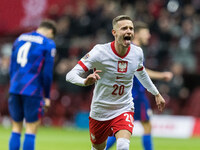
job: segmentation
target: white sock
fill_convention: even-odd
[[[118,138],[117,141],[117,150],[129,150],[130,140],[129,140],[125,138]]]

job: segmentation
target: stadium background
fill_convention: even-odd
[[[43,125],[50,126],[57,126],[87,128],[87,120],[92,94],[93,86],[85,88],[73,85],[65,81],[65,75],[78,61],[84,55],[97,43],[103,43],[114,40],[111,33],[112,26],[111,22],[114,17],[120,14],[126,14],[130,16],[135,20],[139,20],[148,23],[152,35],[149,46],[144,48],[146,58],[145,62],[147,67],[159,71],[171,71],[175,74],[172,81],[168,83],[154,81],[167,102],[166,108],[161,115],[180,116],[190,116],[195,118],[196,122],[195,126],[197,127],[195,135],[200,137],[200,122],[198,118],[200,117],[200,27],[200,0],[41,0],[9,0],[1,0],[0,9],[0,104],[0,123],[5,126],[10,125],[7,104],[9,81],[8,70],[9,72],[9,60],[13,41],[20,33],[30,31],[36,28],[43,18],[50,18],[54,20],[58,23],[58,33],[55,39],[57,47],[57,53],[55,61],[54,76],[54,80],[51,92],[52,106],[46,114],[42,121]],[[154,114],[160,115],[156,107],[153,97],[147,93],[150,99]]]

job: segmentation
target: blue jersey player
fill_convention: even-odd
[[[145,89],[136,77],[134,77],[133,87],[132,91],[132,95],[134,99],[134,108],[135,106],[134,115],[134,120],[139,120],[141,123],[144,129],[144,133],[142,137],[142,141],[143,149],[146,150],[153,150],[153,146],[151,134],[151,129],[150,116],[151,112],[150,105],[148,99],[145,94]],[[133,43],[138,46],[144,46],[148,45],[150,34],[148,27],[145,23],[141,22],[135,22],[134,30],[135,32],[134,36]],[[151,79],[162,80],[168,81],[172,79],[173,75],[171,72],[159,72],[151,70],[146,68],[146,70]],[[115,143],[116,139],[114,135],[110,137],[108,137],[107,141],[107,145],[106,150],[107,150]]]
[[[51,39],[55,36],[56,30],[56,25],[54,21],[50,20],[44,20],[35,31],[28,33],[21,34],[15,41],[13,46],[10,67],[10,85],[9,94],[10,92],[8,108],[12,119],[12,132],[10,137],[9,146],[9,150],[20,150],[20,141],[21,133],[23,125],[23,120],[25,119],[26,128],[25,131],[25,135],[23,143],[23,150],[35,150],[35,138],[37,130],[40,124],[40,118],[42,117],[45,107],[50,107],[50,89],[52,81],[53,71],[54,58],[56,49],[55,48],[55,42]]]

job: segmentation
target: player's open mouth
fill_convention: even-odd
[[[124,40],[127,45],[130,45],[131,41],[131,36],[126,36],[125,35]]]

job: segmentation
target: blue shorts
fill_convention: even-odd
[[[150,106],[149,101],[145,94],[145,92],[143,93],[139,93],[135,96],[134,101],[133,99],[135,109],[134,112],[135,112],[134,115],[134,120],[145,121],[149,121],[150,116],[152,113]]]
[[[43,98],[39,97],[26,96],[24,95],[10,94],[9,99],[9,101],[8,105],[10,114],[13,120],[17,122],[21,122],[25,117],[26,122],[34,122],[40,119],[44,114],[44,102]]]

